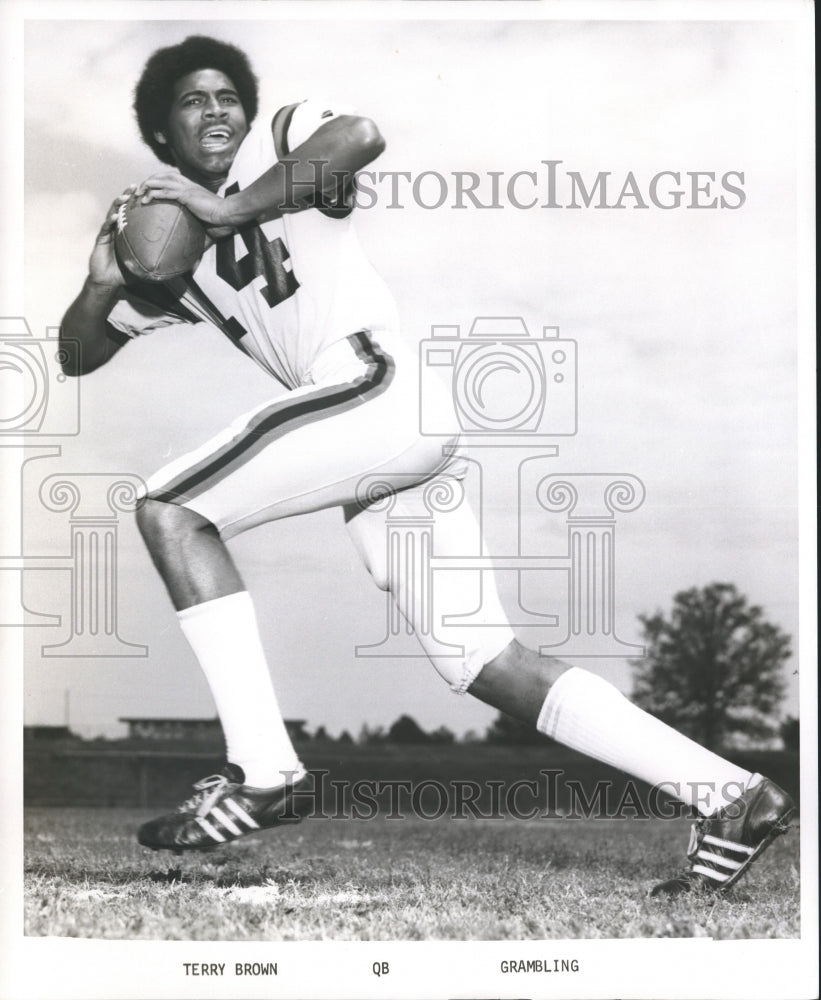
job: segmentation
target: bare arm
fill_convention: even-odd
[[[105,320],[116,300],[117,288],[113,286],[95,284],[91,279],[87,278],[80,293],[66,312],[60,328],[60,340],[80,342],[80,353],[66,352],[66,359],[62,364],[62,371],[69,376],[78,376],[90,373],[107,362],[129,339]]]
[[[381,154],[385,147],[385,142],[375,124],[370,119],[351,116],[340,116],[325,124],[293,151],[287,159],[274,165],[247,188],[225,199],[226,207],[232,225],[238,225],[255,218],[271,208],[284,212],[298,211],[302,206],[296,203],[313,193],[332,194],[351,180],[356,173]]]
[[[376,158],[385,149],[385,143],[377,127],[370,119],[345,114],[324,124],[283,161],[276,163],[247,188],[225,198],[220,198],[184,177],[177,171],[163,171],[147,179],[141,187],[145,191],[144,200],[173,199],[186,206],[203,221],[212,226],[238,226],[263,216],[272,217],[272,213],[300,212],[305,206],[305,200],[316,193],[331,194],[350,181],[356,172]]]
[[[130,188],[115,199],[97,236],[89,264],[89,273],[79,294],[66,312],[60,330],[60,339],[79,342],[80,347],[79,356],[73,351],[65,352],[67,360],[63,362],[63,372],[71,377],[89,373],[107,362],[129,339],[108,323],[107,318],[125,281],[114,256],[114,236],[118,209],[128,198],[134,188]]]

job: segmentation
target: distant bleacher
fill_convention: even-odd
[[[223,737],[221,725],[218,718],[215,716],[210,718],[148,717],[120,717],[118,721],[128,725],[128,740],[171,742],[194,745],[213,743],[221,743]],[[292,742],[310,738],[305,730],[306,720],[285,719],[285,725]]]

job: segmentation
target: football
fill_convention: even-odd
[[[162,282],[192,270],[204,252],[206,234],[202,223],[186,208],[172,201],[158,200],[145,204],[134,194],[119,208],[115,241],[115,249],[121,265],[137,278],[153,282]]]

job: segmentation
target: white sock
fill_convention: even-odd
[[[242,767],[248,785],[265,788],[281,785],[304,772],[284,725],[262,646],[253,604],[248,592],[239,592],[185,609],[177,613],[181,627],[204,672],[214,699],[225,737],[228,761]]]
[[[550,689],[537,722],[537,729],[559,742],[628,773],[681,799],[706,816],[737,798],[748,787],[752,787],[760,778],[716,755],[635,706],[610,683],[580,668],[571,668],[558,679]]]

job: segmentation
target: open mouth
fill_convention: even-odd
[[[207,131],[201,136],[200,141],[201,145],[207,149],[219,149],[228,145],[231,140],[231,133],[228,129],[217,127]]]

